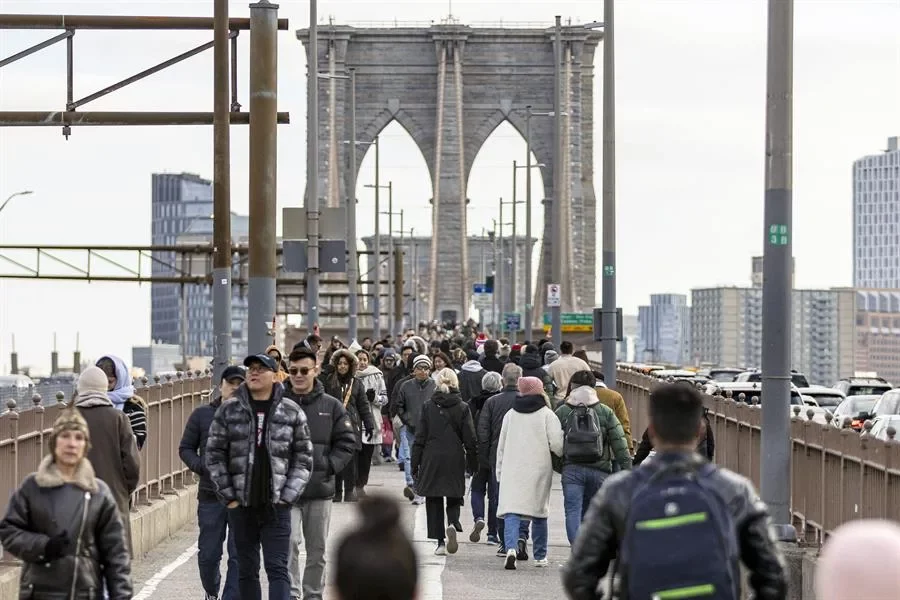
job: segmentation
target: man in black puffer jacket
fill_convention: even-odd
[[[350,420],[340,401],[325,393],[323,384],[317,379],[318,371],[316,356],[310,349],[303,348],[292,351],[289,357],[289,379],[284,382],[285,396],[298,404],[306,415],[313,447],[313,472],[299,502],[292,509],[291,547],[289,568],[291,576],[291,598],[322,600],[325,581],[325,554],[335,487],[335,473],[341,472],[354,457],[356,441],[356,433]],[[299,560],[301,543],[305,543],[306,564],[302,575]]]
[[[263,548],[270,598],[286,598],[290,596],[289,558],[291,525],[291,506],[299,502],[309,480],[313,465],[313,450],[305,414],[295,402],[283,396],[284,387],[274,379],[279,366],[271,357],[261,354],[247,357],[243,364],[248,369],[246,383],[240,386],[233,397],[223,402],[213,418],[207,443],[206,464],[217,494],[229,509],[229,523],[234,529],[240,571],[239,586],[241,598],[258,598],[262,595],[259,578],[260,544]]]
[[[524,350],[519,362],[523,372],[523,377],[534,377],[540,379],[543,383],[545,393],[552,398],[555,391],[553,385],[553,381],[549,374],[543,367],[542,358],[539,349],[534,345],[527,345]]]
[[[238,584],[238,563],[233,531],[227,527],[227,509],[218,501],[215,488],[204,462],[210,426],[215,414],[223,399],[232,397],[237,389],[245,380],[244,370],[239,366],[233,365],[225,368],[214,400],[209,404],[199,406],[191,414],[185,428],[179,447],[179,456],[189,469],[200,476],[198,488],[198,563],[201,583],[208,597],[219,598],[220,584],[220,564],[223,553],[223,545],[227,532],[228,555],[228,565],[225,586],[221,596],[222,600],[235,600],[239,599]]]

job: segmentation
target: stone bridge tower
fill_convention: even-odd
[[[343,74],[348,68],[356,69],[357,99],[357,140],[371,142],[391,121],[397,121],[410,134],[425,158],[433,186],[433,237],[429,270],[439,275],[430,277],[428,316],[436,318],[449,312],[466,319],[474,279],[468,268],[466,191],[468,177],[478,151],[496,127],[506,120],[525,137],[527,105],[535,112],[554,111],[554,29],[475,28],[453,23],[424,27],[362,28],[339,25],[320,25],[317,64],[319,73]],[[566,222],[564,289],[563,309],[567,311],[594,307],[596,282],[596,200],[593,182],[593,103],[594,55],[603,33],[576,26],[563,27],[563,145],[566,150],[559,165],[553,163],[554,118],[536,117],[531,118],[531,145],[542,172],[545,199],[534,198],[534,210],[543,199],[544,226],[536,288],[530,292],[535,300],[536,321],[542,313],[545,285],[550,282],[550,253],[553,169],[563,168],[564,190],[561,211]],[[344,168],[348,161],[349,90],[346,81],[320,78],[319,182],[324,204],[337,207],[346,203]],[[308,29],[296,32],[308,51]],[[358,152],[357,172],[365,153]]]

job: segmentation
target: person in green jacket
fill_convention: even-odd
[[[613,462],[617,465],[619,470],[631,469],[631,460],[626,439],[621,424],[612,410],[600,402],[592,385],[574,387],[564,403],[555,410],[567,439],[564,448],[562,478],[567,536],[570,544],[574,543],[583,517],[589,506],[592,499],[604,481],[613,471]],[[596,459],[573,459],[574,452],[566,452],[570,446],[568,437],[572,426],[577,416],[575,412],[580,404],[594,411],[596,415],[602,440],[602,449]]]

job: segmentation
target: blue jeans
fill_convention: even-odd
[[[399,460],[403,462],[404,466],[406,484],[411,487],[414,482],[412,475],[411,456],[411,450],[415,440],[415,434],[411,433],[408,427],[404,426],[401,430],[401,440],[399,452]]]
[[[208,595],[219,598],[221,580],[220,571],[220,564],[223,554],[223,547],[227,534],[228,552],[228,560],[225,587],[221,596],[221,600],[239,600],[238,581],[238,557],[234,539],[234,532],[227,526],[228,518],[226,507],[217,501],[199,501],[197,510],[199,530],[198,547],[198,563],[200,578],[204,590]]]
[[[228,510],[229,526],[233,529],[235,541],[238,551],[240,600],[261,600],[262,596],[259,577],[260,559],[260,547],[263,554],[263,561],[269,585],[269,600],[290,600],[291,587],[288,568],[291,531],[291,507],[287,505],[261,507],[240,507]]]
[[[567,464],[563,467],[562,476],[562,483],[564,498],[566,532],[570,544],[574,544],[582,520],[590,505],[591,501],[609,474],[600,470],[576,464]]]
[[[527,528],[529,520],[533,523],[533,555],[535,560],[542,560],[547,557],[548,541],[548,518],[535,518],[514,514],[508,514],[504,516],[504,537],[505,547],[509,550],[517,548],[517,541],[522,538],[518,533],[521,529],[523,525]]]
[[[470,499],[474,521],[485,518],[485,497],[487,494],[488,499],[487,530],[487,535],[497,535],[497,521],[498,495],[492,484],[491,470],[483,468],[473,475],[471,482]]]
[[[512,547],[506,546],[505,535],[505,523],[504,518],[498,518],[496,523],[497,527],[497,534],[505,549],[515,549],[515,543]],[[491,475],[490,488],[495,502],[499,502],[499,481],[496,477],[496,471],[492,467],[490,475]],[[522,539],[527,541],[529,538],[530,522],[526,520],[520,520],[518,527],[518,535],[517,540]],[[493,510],[496,516],[496,505]]]

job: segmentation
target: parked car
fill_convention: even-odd
[[[839,380],[833,387],[839,390],[847,397],[861,395],[880,395],[893,389],[893,386],[884,379],[880,377],[847,377]]]
[[[745,371],[737,375],[734,380],[736,382],[762,382],[761,371],[757,369],[753,370]],[[795,370],[791,370],[791,383],[798,388],[802,388],[809,387],[809,383],[805,375]]]
[[[715,382],[733,382],[736,376],[743,372],[743,369],[723,367],[725,368],[713,368],[701,370],[698,375],[706,377]]]
[[[891,415],[900,415],[900,389],[883,393],[871,411],[870,418]]]
[[[871,413],[875,405],[881,397],[880,395],[855,395],[846,398],[834,411],[833,425],[840,428],[843,427],[844,420],[849,417],[851,420],[851,428],[857,431],[861,430],[866,420],[870,418]]]
[[[652,376],[659,379],[667,381],[670,377],[675,380],[689,380],[693,381],[697,375],[695,372],[681,369],[663,369],[652,372]]]
[[[894,414],[879,416],[874,419],[869,435],[880,440],[886,440],[890,439],[887,433],[888,428],[893,427],[895,431],[895,439],[900,439],[900,415]]]
[[[803,397],[814,401],[816,405],[831,413],[836,409],[845,398],[845,395],[839,390],[823,386],[810,386],[797,389]]]

